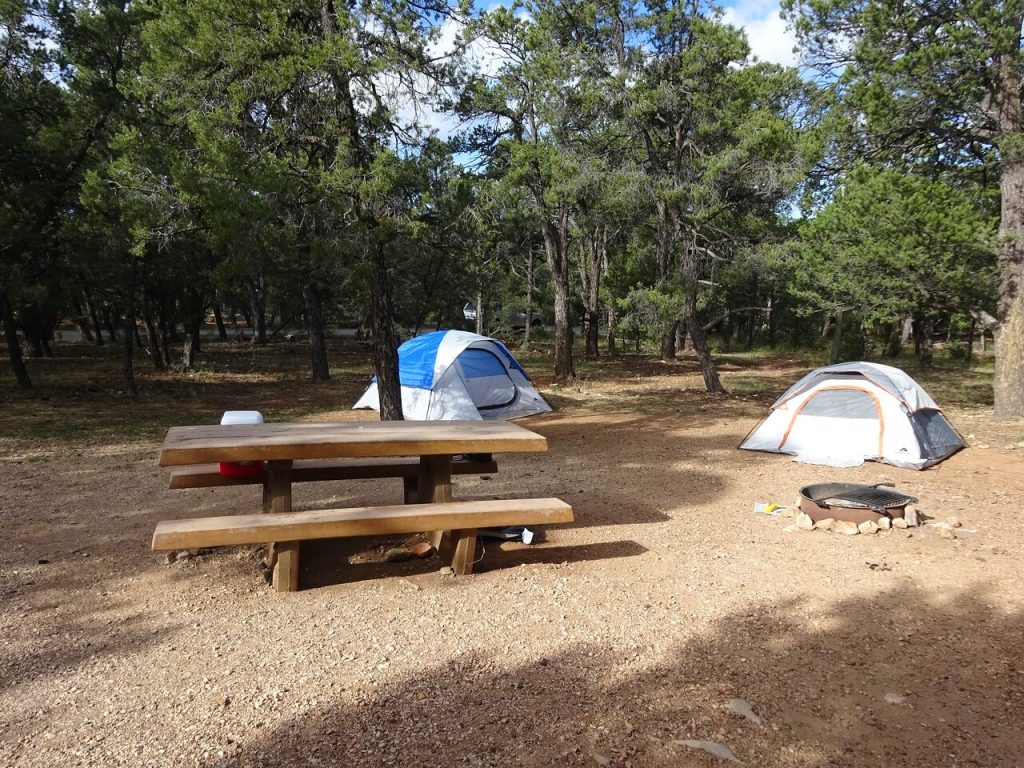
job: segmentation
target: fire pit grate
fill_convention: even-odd
[[[904,507],[908,504],[917,503],[918,499],[898,492],[877,487],[865,486],[834,494],[825,500],[825,503],[830,505],[839,504],[843,506],[865,508],[880,511],[896,507]]]

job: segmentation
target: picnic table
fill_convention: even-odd
[[[483,502],[453,502],[451,488],[452,459],[459,455],[547,451],[546,438],[517,425],[501,421],[282,423],[173,427],[166,435],[159,457],[160,466],[194,465],[215,462],[266,462],[265,511],[272,515],[237,516],[160,522],[154,535],[153,549],[187,548],[248,543],[271,543],[274,588],[281,592],[298,589],[299,541],[339,536],[432,531],[435,546],[442,550],[441,532],[450,530],[448,555],[457,574],[471,572],[477,527],[572,521],[571,507],[557,499],[526,499]],[[412,456],[418,457],[417,505],[292,512],[292,469],[294,462],[315,459],[391,460]]]

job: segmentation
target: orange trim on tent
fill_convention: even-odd
[[[885,426],[881,402],[875,393],[862,387],[847,385],[823,387],[806,398],[795,411],[778,447],[780,452],[787,441],[796,420],[808,402],[821,393],[827,391],[843,390],[848,391],[858,391],[868,394],[874,401],[879,422],[878,455],[880,459],[883,455],[883,442]]]
[[[860,371],[836,374],[842,376],[861,376],[865,378],[877,387],[899,401],[911,411],[909,412],[914,412],[906,401],[902,396],[891,392],[877,381],[870,374]],[[776,405],[774,409],[781,409],[790,401],[814,388],[818,384],[812,384],[811,387],[800,390]],[[836,389],[845,388],[858,388],[851,385],[846,385],[838,387],[832,387]],[[868,391],[868,394],[874,394]]]

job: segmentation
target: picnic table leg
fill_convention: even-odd
[[[272,582],[273,590],[281,592],[290,592],[298,590],[299,562],[299,541],[277,542],[271,545],[271,559],[273,571]],[[269,498],[269,513],[285,513],[291,511],[292,503],[291,476],[292,460],[272,460],[267,462],[267,494]]]
[[[265,468],[262,486],[262,512],[266,514],[271,512],[271,498],[269,488],[269,477]],[[266,545],[266,564],[272,572],[275,562],[275,556],[273,543]]]
[[[450,564],[456,575],[468,575],[472,573],[475,555],[477,534],[477,529],[451,531],[450,536],[454,543],[451,547]]]
[[[451,482],[451,455],[420,456],[420,467],[418,481],[418,503],[439,503],[452,501]],[[440,551],[444,531],[435,531],[430,533],[430,540],[433,546]]]
[[[418,477],[405,477],[403,480],[404,502],[406,504],[414,504],[419,502]]]

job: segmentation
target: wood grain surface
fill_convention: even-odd
[[[215,425],[175,427],[168,431],[160,453],[159,465],[168,466],[221,462],[269,460],[441,455],[472,453],[541,452],[548,450],[546,438],[522,427],[502,421],[448,421],[442,422],[400,421],[396,422],[355,422],[320,424],[292,423],[272,423],[256,425]]]
[[[574,519],[571,506],[556,498],[493,500],[319,510],[270,514],[238,515],[158,522],[153,538],[152,549],[158,551],[356,536],[377,536],[433,530],[462,530],[519,524],[546,524],[570,522]]]

